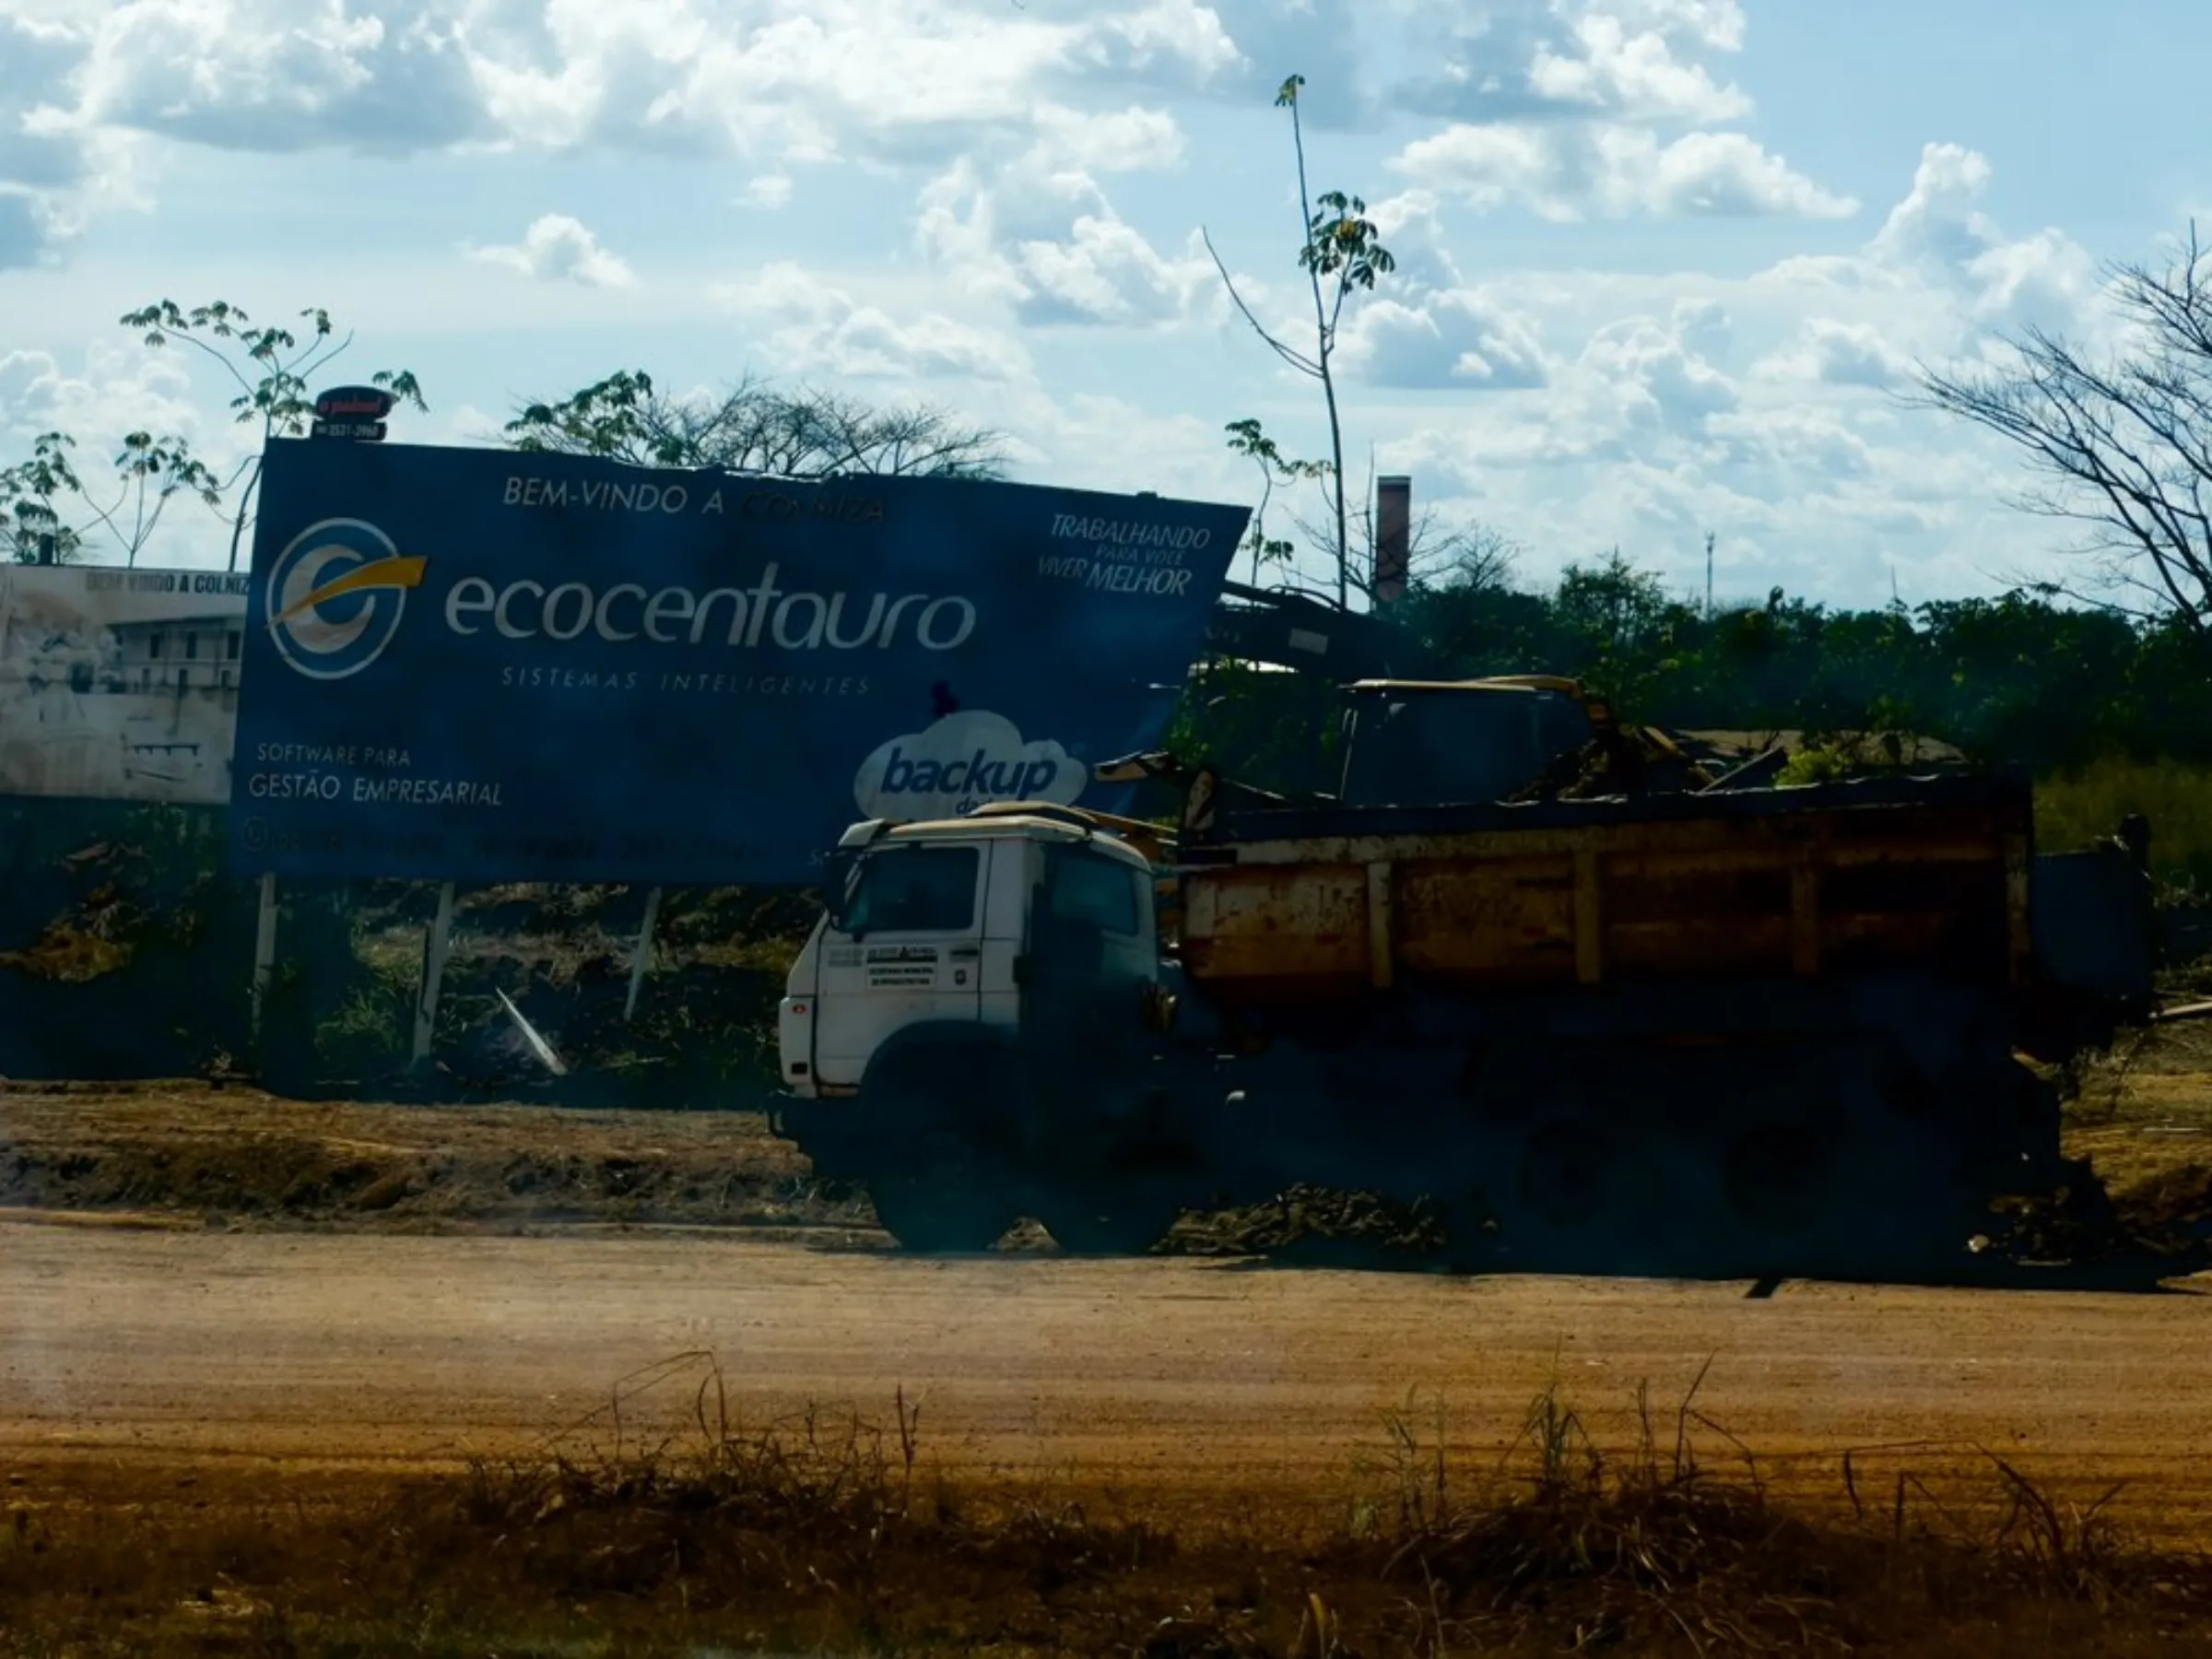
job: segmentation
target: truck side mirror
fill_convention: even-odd
[[[838,932],[845,932],[852,909],[852,900],[856,888],[860,856],[856,850],[838,849],[830,853],[825,858],[826,877],[823,893],[825,909],[831,927]]]

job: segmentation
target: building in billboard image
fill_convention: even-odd
[[[34,567],[0,572],[0,794],[217,804],[228,801],[245,611],[245,578],[206,573]]]

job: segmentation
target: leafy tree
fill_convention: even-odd
[[[717,394],[684,398],[659,390],[644,371],[621,371],[555,402],[527,402],[503,428],[508,442],[525,452],[603,456],[642,465],[717,469],[792,477],[885,474],[994,477],[1003,475],[1006,456],[998,433],[960,425],[946,411],[927,406],[880,408],[820,390],[781,391],[749,376]]]
[[[31,459],[0,472],[0,546],[15,562],[71,562],[88,549],[94,525],[104,527],[124,552],[125,566],[134,566],[174,496],[186,492],[211,507],[219,506],[220,489],[209,470],[192,453],[186,440],[139,431],[125,435],[114,458],[116,493],[103,500],[76,470],[68,455],[76,443],[67,433],[49,432],[35,439]],[[80,510],[88,516],[80,524],[70,524],[68,515]],[[64,498],[73,498],[74,505],[65,513]]]
[[[127,567],[134,567],[172,498],[181,493],[189,494],[211,509],[220,510],[222,490],[212,471],[194,455],[182,437],[158,438],[146,430],[126,434],[113,461],[121,483],[116,500],[103,507],[85,493],[88,508],[123,547]]]
[[[1258,585],[1264,564],[1286,565],[1296,551],[1293,542],[1266,535],[1265,519],[1276,485],[1324,475],[1327,464],[1286,458],[1257,418],[1246,418],[1228,424],[1230,450],[1253,460],[1262,475],[1263,495],[1252,517],[1242,548],[1253,556],[1252,582]]]
[[[243,310],[219,300],[186,312],[167,299],[123,315],[122,324],[142,329],[147,346],[160,347],[175,342],[190,346],[221,366],[239,388],[229,406],[240,424],[260,423],[263,444],[278,436],[302,436],[314,418],[311,381],[352,345],[351,331],[337,338],[328,310],[310,307],[299,313],[310,325],[304,339],[287,327],[254,324]],[[229,517],[231,528],[229,569],[235,571],[243,536],[252,521],[263,459],[258,448],[224,480],[207,479],[218,500],[239,489]],[[379,369],[369,381],[420,410],[428,410],[416,375],[409,371]]]
[[[1556,623],[1566,634],[1580,665],[1577,670],[1598,685],[1623,712],[1642,712],[1660,677],[1679,664],[1670,660],[1679,629],[1695,618],[1688,608],[1670,600],[1656,574],[1637,570],[1616,550],[1594,568],[1571,562],[1565,569],[1552,601]]]
[[[1239,290],[1207,233],[1201,232],[1227,290],[1243,319],[1283,362],[1319,383],[1324,395],[1331,453],[1326,462],[1284,464],[1254,420],[1232,424],[1231,448],[1250,455],[1265,441],[1264,464],[1278,466],[1274,477],[1313,477],[1322,480],[1334,524],[1320,539],[1335,562],[1336,605],[1346,608],[1354,583],[1350,514],[1346,496],[1342,422],[1333,359],[1344,308],[1354,290],[1370,291],[1395,265],[1361,198],[1340,191],[1324,192],[1316,199],[1310,191],[1299,102],[1305,77],[1293,74],[1281,84],[1275,103],[1290,113],[1302,231],[1297,261],[1306,276],[1313,311],[1313,344],[1311,349],[1292,346],[1261,322]]]
[[[84,545],[81,533],[67,522],[62,503],[66,497],[81,494],[81,483],[68,458],[75,441],[61,432],[48,432],[36,437],[29,459],[0,471],[0,547],[11,562],[54,564],[73,561]]]

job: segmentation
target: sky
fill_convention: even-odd
[[[1978,594],[2068,568],[2068,532],[2017,508],[2030,479],[2012,451],[1904,401],[1917,367],[1983,360],[2029,325],[2118,347],[2104,287],[2112,262],[2162,259],[2212,189],[2196,69],[2212,55],[2212,7],[2170,0],[0,0],[0,466],[58,428],[97,468],[130,429],[176,432],[221,465],[251,453],[213,366],[146,347],[118,317],[152,300],[228,300],[267,321],[324,305],[357,338],[325,380],[413,369],[431,407],[394,417],[395,440],[489,443],[516,406],[635,367],[668,389],[712,388],[749,373],[890,403],[925,402],[1006,434],[1021,480],[1254,502],[1258,474],[1224,446],[1228,422],[1256,417],[1290,453],[1326,453],[1318,389],[1280,364],[1230,302],[1203,232],[1256,315],[1294,340],[1304,317],[1291,131],[1275,89],[1300,73],[1311,187],[1363,196],[1397,267],[1347,310],[1337,347],[1348,477],[1403,472],[1440,532],[1480,527],[1511,540],[1527,582],[1618,549],[1687,596],[1702,594],[1708,535],[1722,600],[1788,592],[1847,606]],[[228,541],[211,514],[173,505],[149,560],[219,565]]]

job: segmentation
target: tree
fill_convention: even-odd
[[[1286,564],[1295,552],[1294,544],[1287,539],[1270,538],[1265,532],[1265,515],[1277,482],[1290,482],[1322,476],[1327,464],[1285,458],[1274,440],[1265,434],[1258,418],[1248,418],[1228,424],[1230,451],[1252,459],[1263,476],[1263,494],[1253,512],[1242,547],[1253,556],[1253,584],[1259,584],[1263,564]]]
[[[47,432],[35,438],[30,459],[0,471],[0,547],[12,563],[55,564],[72,561],[82,547],[83,535],[67,522],[61,503],[65,497],[81,493],[81,484],[68,458],[75,441],[61,432]]]
[[[1519,550],[1505,534],[1485,524],[1450,524],[1425,504],[1407,525],[1406,578],[1408,591],[1441,585],[1471,589],[1501,585],[1510,579]],[[1262,474],[1263,491],[1239,550],[1251,554],[1253,584],[1258,584],[1264,565],[1288,566],[1297,544],[1267,534],[1266,518],[1276,485],[1330,478],[1331,464],[1286,456],[1257,418],[1248,418],[1227,424],[1230,450],[1253,460]],[[1371,574],[1376,569],[1379,538],[1372,470],[1359,509],[1346,509],[1350,559],[1340,563],[1338,605],[1343,606],[1345,588],[1357,591],[1372,607],[1378,598]],[[1332,535],[1292,509],[1289,521],[1309,542],[1327,546]]]
[[[1679,631],[1696,620],[1695,611],[1670,600],[1658,575],[1637,568],[1616,549],[1595,566],[1568,563],[1551,602],[1555,624],[1569,636],[1580,663],[1576,671],[1596,683],[1617,707],[1632,713],[1646,712],[1654,683],[1672,667]]]
[[[94,524],[104,527],[121,548],[126,567],[134,566],[174,496],[187,492],[212,508],[220,506],[220,487],[183,438],[139,431],[127,434],[114,458],[116,494],[103,501],[76,470],[68,455],[76,443],[67,433],[49,432],[35,439],[31,459],[0,472],[0,550],[17,563],[72,562],[90,547]],[[69,497],[90,517],[73,524],[63,502]]]
[[[223,493],[213,473],[191,453],[187,441],[180,437],[158,438],[146,430],[126,434],[113,462],[121,481],[116,500],[103,507],[82,490],[89,510],[111,532],[124,549],[126,567],[135,567],[139,553],[151,537],[170,500],[180,492],[191,494],[211,509],[219,510]]]
[[[994,477],[1003,475],[1006,457],[998,433],[960,425],[947,412],[929,406],[879,408],[820,390],[781,391],[749,376],[719,394],[683,398],[660,391],[643,371],[620,371],[555,403],[529,402],[503,428],[509,443],[524,452],[602,456],[641,465],[716,469],[791,477],[818,477],[857,473]]]
[[[317,374],[350,347],[354,334],[333,340],[335,330],[328,310],[310,307],[299,314],[312,325],[305,342],[288,328],[253,324],[245,311],[220,300],[188,312],[165,300],[123,315],[122,324],[144,330],[147,346],[160,348],[174,341],[194,347],[222,367],[240,390],[229,404],[240,424],[260,421],[263,444],[278,436],[301,436],[314,417],[309,376]],[[235,487],[239,491],[230,518],[229,570],[235,570],[261,475],[262,450],[256,448],[226,480],[208,479],[218,500]],[[369,382],[422,410],[428,410],[416,375],[408,371],[377,370]]]
[[[2037,327],[2006,340],[2011,360],[2001,366],[1943,371],[1922,368],[1917,391],[1906,401],[1962,418],[2005,438],[2023,451],[2046,487],[2023,500],[2030,510],[2089,526],[2088,551],[2100,558],[2102,591],[2147,602],[2131,606],[2108,598],[2115,608],[2171,615],[2202,641],[2212,642],[2212,275],[2193,227],[2176,257],[2163,268],[2133,263],[2109,272],[2112,298],[2136,341],[2130,352],[2100,363],[2054,334]],[[2050,583],[2045,592],[2072,593],[2063,584]]]
[[[1318,382],[1323,392],[1330,441],[1330,458],[1325,462],[1296,465],[1312,468],[1297,476],[1321,477],[1334,513],[1333,535],[1324,538],[1335,559],[1337,606],[1347,609],[1353,582],[1350,517],[1346,499],[1341,418],[1333,362],[1344,307],[1354,289],[1371,291],[1379,278],[1394,269],[1394,258],[1384,246],[1361,198],[1337,190],[1311,195],[1299,102],[1305,77],[1293,74],[1281,84],[1275,103],[1290,113],[1302,231],[1298,261],[1306,275],[1313,311],[1314,344],[1311,352],[1291,346],[1261,322],[1241,294],[1206,232],[1201,233],[1233,303],[1259,337],[1288,366]],[[1253,441],[1261,437],[1257,421],[1235,423],[1232,433],[1248,425]]]

